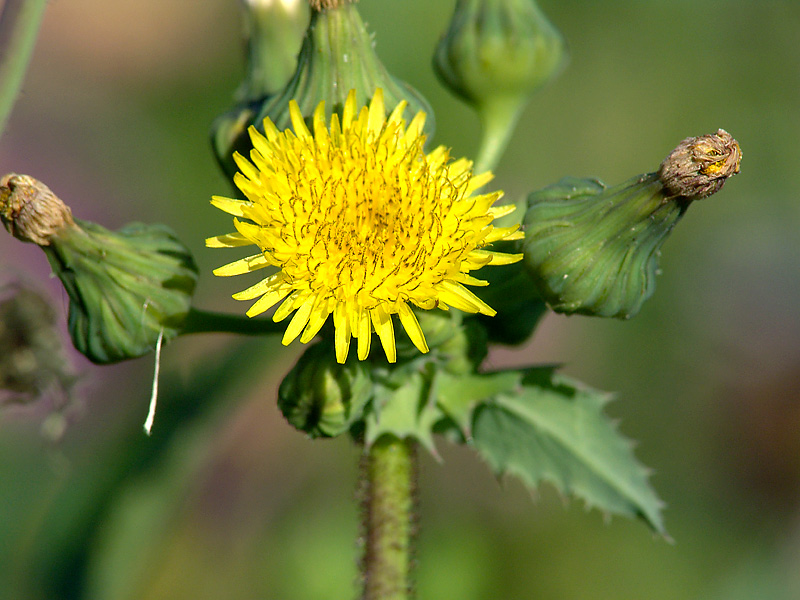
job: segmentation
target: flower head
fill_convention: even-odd
[[[235,275],[272,267],[267,277],[233,297],[242,300],[258,299],[246,313],[254,317],[280,303],[272,318],[277,322],[294,313],[282,339],[285,346],[298,337],[304,344],[314,338],[332,313],[335,332],[336,361],[345,362],[351,338],[358,339],[358,358],[368,357],[373,329],[377,333],[389,362],[397,360],[392,315],[396,314],[412,342],[423,353],[429,349],[411,306],[427,309],[453,307],[468,313],[496,313],[464,285],[486,285],[468,273],[483,266],[513,263],[522,257],[484,249],[494,241],[522,238],[518,227],[494,228],[493,220],[514,210],[512,204],[493,208],[502,192],[475,195],[475,191],[493,178],[490,173],[473,176],[468,159],[451,160],[447,149],[441,146],[426,154],[423,149],[425,114],[419,112],[407,126],[402,116],[406,103],[401,101],[387,118],[381,89],[377,89],[368,107],[357,109],[354,91],[348,95],[341,119],[334,113],[327,127],[323,102],[313,114],[313,133],[307,128],[296,102],[290,105],[293,130],[279,131],[268,118],[265,122],[265,136],[250,128],[254,148],[249,161],[238,154],[234,158],[240,170],[233,179],[247,200],[214,197],[211,204],[233,215],[236,232],[207,239],[208,247],[258,246],[260,252],[214,270],[217,276]]]

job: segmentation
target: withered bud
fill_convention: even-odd
[[[32,242],[41,246],[48,246],[52,236],[63,229],[74,225],[71,209],[67,206],[43,183],[29,176],[11,173],[0,178],[0,219],[11,234],[22,241]]]
[[[321,12],[321,11],[330,9],[337,8],[342,5],[350,3],[355,3],[359,0],[309,0],[309,3],[314,11]]]
[[[742,154],[738,144],[726,130],[719,129],[716,133],[686,138],[668,155],[659,168],[658,175],[668,197],[684,197],[690,200],[705,198],[719,191],[730,176],[739,173]]]

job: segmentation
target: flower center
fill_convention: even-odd
[[[309,292],[342,299],[357,297],[366,308],[388,301],[396,302],[412,299],[456,270],[460,258],[476,246],[467,243],[464,234],[443,244],[440,238],[446,229],[456,230],[460,222],[450,214],[453,203],[465,195],[467,179],[459,185],[449,181],[446,159],[430,164],[421,150],[421,139],[409,147],[399,147],[399,136],[384,130],[380,145],[358,139],[344,140],[340,146],[306,147],[296,156],[309,179],[284,200],[284,208],[293,212],[292,218],[286,219],[277,234],[286,245],[285,273],[295,282],[305,281]],[[273,251],[280,258],[280,247]]]

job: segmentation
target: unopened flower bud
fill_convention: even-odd
[[[477,172],[494,169],[507,145],[523,110],[533,93],[558,73],[564,64],[567,52],[564,39],[539,9],[534,0],[458,0],[448,31],[439,43],[434,58],[434,66],[439,77],[452,91],[474,106],[478,113],[482,128],[482,141],[474,164]]]
[[[533,0],[458,0],[448,31],[438,45],[434,59],[434,65],[441,80],[463,98],[478,106],[492,103],[498,98],[518,98],[522,101],[538,88],[558,73],[566,57],[566,47],[563,37],[541,11]]]
[[[343,364],[337,363],[333,347],[327,343],[318,343],[308,348],[282,382],[278,394],[278,406],[290,424],[312,437],[333,437],[345,432],[362,416],[364,407],[371,396],[372,385],[367,367],[361,361],[350,361]]]
[[[740,149],[728,134],[721,130],[716,134],[687,139],[665,160],[660,171],[636,177],[616,187],[608,188],[598,180],[568,178],[530,195],[525,220],[524,263],[540,294],[554,311],[608,317],[629,318],[637,314],[645,300],[654,292],[660,249],[667,236],[694,199],[706,197],[719,190],[727,177],[739,171]]]
[[[434,133],[433,112],[425,99],[409,85],[391,75],[380,61],[375,51],[373,38],[367,31],[355,5],[350,3],[331,3],[338,6],[322,6],[313,14],[307,34],[298,58],[297,70],[283,91],[265,103],[256,119],[256,126],[261,132],[263,119],[269,117],[280,131],[291,126],[289,102],[295,99],[303,116],[309,118],[321,101],[325,101],[326,117],[334,113],[341,113],[350,90],[356,90],[356,105],[365,106],[378,88],[382,89],[385,106],[395,106],[403,100],[407,102],[404,115],[408,123],[420,110],[427,115],[424,128],[429,137]]]
[[[95,363],[108,363],[141,356],[153,350],[161,334],[166,342],[178,334],[189,311],[198,272],[190,253],[166,226],[133,223],[114,233],[96,224],[71,218],[71,210],[42,183],[28,176],[8,175],[2,179],[0,190],[0,215],[7,228],[18,238],[36,243],[44,250],[52,268],[63,284],[70,299],[68,323],[73,345]]]

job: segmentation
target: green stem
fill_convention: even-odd
[[[481,142],[474,165],[474,172],[478,174],[495,169],[508,145],[525,103],[516,98],[504,98],[500,97],[479,107],[479,112],[482,128]]]
[[[364,553],[361,565],[363,588],[362,600],[411,600],[414,596],[411,583],[412,549],[416,525],[415,520],[416,451],[414,443],[387,435],[382,437],[373,444],[363,462],[362,475],[364,486],[363,515]]]
[[[252,335],[284,333],[285,325],[264,318],[254,319],[241,315],[234,315],[207,311],[191,308],[183,328],[180,334],[203,333],[220,332]]]
[[[20,89],[32,53],[47,0],[6,0],[0,12],[0,134],[4,130],[6,122]]]

